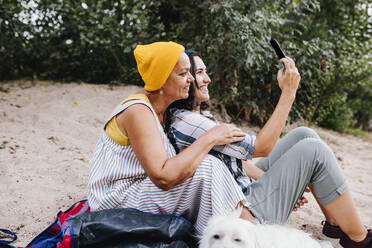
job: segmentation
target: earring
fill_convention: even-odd
[[[160,89],[159,94],[162,95],[163,95],[163,91],[164,90]]]

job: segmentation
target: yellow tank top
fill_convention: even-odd
[[[130,143],[128,137],[122,133],[117,124],[116,120],[116,116],[114,116],[107,124],[105,130],[106,134],[116,143],[120,145],[125,146],[130,145]],[[147,96],[143,94],[134,94],[130,95],[118,105],[115,109],[118,107],[131,100],[141,100],[145,101],[151,105],[149,100]]]

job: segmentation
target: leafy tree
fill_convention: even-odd
[[[32,74],[32,71],[28,67],[29,61],[25,53],[26,47],[28,46],[29,40],[24,37],[24,33],[31,33],[30,27],[19,20],[23,7],[18,1],[4,0],[0,0],[0,65],[0,80],[9,79]]]
[[[0,80],[28,77],[69,81],[76,80],[99,83],[117,83],[142,84],[132,53],[136,45],[162,40],[172,40],[184,44],[187,48],[201,51],[212,77],[211,92],[226,108],[233,119],[246,119],[261,125],[267,120],[274,108],[280,94],[276,79],[277,71],[281,66],[269,44],[270,37],[275,37],[280,43],[286,54],[295,60],[302,77],[295,104],[291,112],[290,121],[301,119],[306,122],[330,125],[326,120],[332,118],[344,123],[343,127],[353,125],[366,127],[366,119],[371,118],[372,109],[361,111],[360,98],[369,97],[371,77],[371,18],[367,10],[372,7],[368,0],[269,0],[265,1],[255,0],[192,0],[184,2],[176,0],[58,0],[37,0],[20,1],[0,0],[0,63]],[[341,117],[350,113],[358,120],[352,123]]]

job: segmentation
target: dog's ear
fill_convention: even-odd
[[[228,213],[228,217],[233,218],[240,218],[243,208],[240,204],[238,207],[229,214]]]

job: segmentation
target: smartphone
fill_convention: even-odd
[[[279,60],[287,56],[284,53],[281,49],[277,41],[275,40],[277,39],[272,38],[270,41],[271,46],[272,46],[275,51],[277,55]]]

